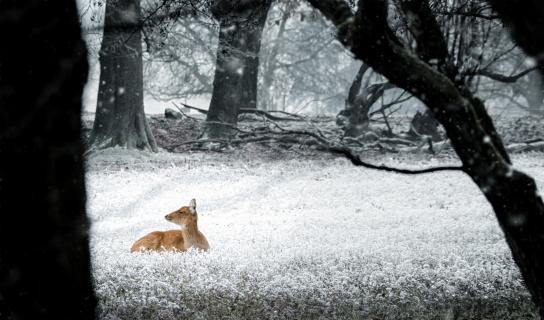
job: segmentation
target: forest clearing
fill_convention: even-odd
[[[489,205],[466,176],[458,172],[449,172],[410,176],[355,167],[348,160],[322,152],[302,149],[306,156],[287,151],[274,159],[266,152],[271,147],[249,145],[242,150],[212,153],[200,151],[177,153],[149,153],[116,148],[101,151],[88,157],[88,207],[92,223],[91,240],[95,286],[99,299],[99,316],[105,319],[181,319],[306,319],[310,318],[377,319],[536,319],[534,308]],[[210,242],[210,250],[204,254],[194,250],[183,253],[129,253],[131,242],[151,231],[180,228],[165,220],[164,215],[187,203],[193,196],[198,202],[199,226]],[[433,155],[423,151],[418,153],[375,156],[370,160],[387,165],[412,169],[454,164],[458,162],[451,154]],[[541,152],[525,152],[513,157],[516,166],[535,177],[539,186],[544,186],[543,156]],[[179,131],[189,119],[169,123]],[[151,120],[152,128],[162,123]]]
[[[1,0],[0,25],[5,45],[0,51],[0,320],[52,319],[105,320],[160,319],[278,319],[461,320],[483,319],[544,320],[544,0],[159,0]]]

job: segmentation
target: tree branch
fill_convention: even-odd
[[[521,78],[531,72],[538,69],[537,67],[533,67],[528,69],[527,69],[515,75],[509,76],[502,75],[486,69],[478,70],[473,74],[478,75],[484,76],[493,80],[505,83],[515,83]]]
[[[255,114],[264,116],[270,120],[281,121],[302,121],[305,119],[300,116],[295,114],[291,114],[286,112],[281,112],[290,116],[293,118],[280,117],[273,115],[269,112],[263,110],[248,108],[240,108],[239,114]],[[195,110],[203,114],[207,114],[208,112],[207,110],[195,107],[184,103],[180,103],[186,108]]]

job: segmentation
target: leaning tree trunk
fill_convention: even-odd
[[[106,8],[104,32],[99,59],[101,69],[96,114],[89,144],[91,148],[104,148],[117,146],[157,151],[157,146],[144,113],[143,94],[143,74],[140,11],[140,0],[107,0]]]
[[[33,0],[22,2],[14,1],[0,1],[0,28],[3,41],[10,44],[0,51],[0,268],[0,319],[94,319],[96,301],[92,287],[88,238],[88,222],[85,211],[85,189],[81,140],[81,98],[88,68],[85,46],[81,36],[75,1],[57,1]]]
[[[236,125],[240,108],[256,108],[257,100],[257,80],[259,61],[259,53],[262,33],[271,3],[270,0],[241,3],[237,1],[217,1],[212,11],[216,19],[220,21],[219,42],[217,52],[215,77],[214,77],[212,97],[202,137],[209,138],[223,138],[231,136],[234,132],[231,126]]]
[[[544,317],[544,205],[539,193],[534,179],[523,173],[514,169],[502,143],[483,105],[479,100],[463,95],[448,77],[429,66],[421,60],[415,57],[403,47],[387,24],[387,2],[380,0],[360,0],[357,13],[353,14],[350,7],[342,0],[310,0],[311,4],[322,12],[337,26],[339,32],[338,39],[351,49],[355,56],[363,60],[398,86],[407,90],[426,104],[439,122],[444,126],[455,150],[462,162],[464,170],[478,186],[493,208],[515,261],[519,267],[524,280],[542,317]]]

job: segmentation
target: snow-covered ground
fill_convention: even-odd
[[[149,154],[116,150],[109,150],[90,156],[88,174],[88,206],[92,222],[91,245],[96,290],[100,300],[100,316],[104,319],[322,319],[328,318],[357,319],[534,319],[534,309],[490,207],[472,182],[464,174],[452,172],[407,176],[357,168],[342,159],[265,161],[231,157],[221,154]],[[176,225],[166,222],[164,215],[188,203],[191,198],[196,198],[200,230],[208,237],[211,247],[209,252],[130,254],[129,249],[133,241],[151,231],[175,229]],[[517,155],[516,164],[537,179],[541,190],[544,185],[543,154]],[[429,160],[403,162],[399,166],[420,167],[439,164]]]

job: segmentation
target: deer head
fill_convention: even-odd
[[[177,210],[165,216],[166,220],[179,225],[183,228],[182,229],[186,228],[188,225],[195,224],[197,220],[196,204],[196,200],[192,199],[188,206],[184,206]]]

